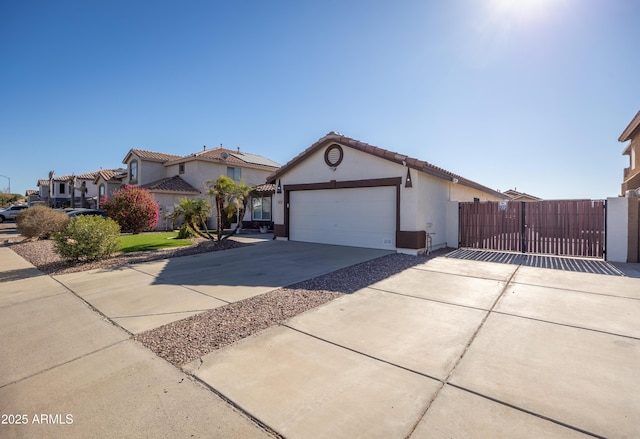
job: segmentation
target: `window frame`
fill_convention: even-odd
[[[272,207],[272,196],[261,196],[259,197],[252,197],[252,212],[251,217],[253,221],[271,221],[273,216]],[[269,208],[269,216],[266,220],[264,217],[264,210],[263,208],[264,204],[264,200],[268,200]],[[260,214],[260,218],[256,218],[256,207],[255,202],[259,200],[260,206],[259,210]]]
[[[129,164],[129,182],[132,183],[137,183],[138,181],[139,165],[137,160],[132,160]]]
[[[239,182],[242,178],[242,168],[238,167],[235,167],[227,166],[227,177],[231,178],[234,181]],[[230,175],[231,172],[234,175]]]

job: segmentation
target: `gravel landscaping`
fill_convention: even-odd
[[[228,239],[218,244],[204,239],[195,239],[195,244],[188,247],[169,248],[151,251],[122,253],[110,258],[103,260],[77,264],[66,263],[53,249],[54,242],[50,240],[42,240],[32,241],[26,240],[16,243],[10,244],[10,248],[35,266],[41,271],[50,275],[56,275],[98,269],[119,267],[124,265],[209,252],[225,250],[242,247],[255,244],[242,243]]]
[[[326,303],[345,294],[350,294],[429,259],[447,253],[451,249],[442,249],[425,256],[414,256],[393,254],[355,265],[324,275],[195,315],[134,336],[135,339],[172,364],[179,367],[212,352],[286,320],[296,315]],[[9,247],[46,274],[53,275],[103,268],[112,268],[134,263],[191,255],[205,252],[226,250],[254,244],[242,243],[229,239],[219,245],[205,240],[198,240],[194,246],[124,254],[120,254],[105,260],[74,265],[66,263],[53,251],[53,242],[48,240],[12,242]]]

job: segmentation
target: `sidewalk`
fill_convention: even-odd
[[[271,436],[211,391],[132,340],[126,332],[107,321],[61,284],[41,273],[7,247],[0,247],[0,387],[0,414],[9,416],[10,425],[0,424],[0,438],[56,437],[61,438],[112,437],[197,437],[262,438]]]

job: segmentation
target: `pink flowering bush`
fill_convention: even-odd
[[[147,190],[136,186],[126,186],[113,193],[112,198],[107,200],[102,206],[108,216],[116,221],[120,226],[123,231],[130,231],[137,233],[156,226],[159,218],[159,205]]]

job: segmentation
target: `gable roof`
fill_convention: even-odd
[[[634,117],[622,133],[619,138],[619,142],[625,142],[631,139],[634,135],[638,134],[638,129],[640,126],[640,111],[638,111]],[[622,154],[630,154],[630,144],[625,147]]]
[[[157,192],[179,192],[187,194],[198,194],[201,192],[195,188],[185,181],[179,176],[174,176],[159,180],[140,186],[141,187],[150,191]]]
[[[126,170],[122,168],[110,168],[112,169],[107,169],[89,172],[84,174],[74,175],[54,176],[53,181],[56,182],[65,182],[75,176],[78,180],[88,180],[95,181],[99,174],[104,172],[111,173],[126,173]],[[49,179],[40,179],[37,184],[38,186],[47,185],[49,184]]]
[[[124,158],[123,163],[127,163],[132,155],[134,154],[143,160],[161,163],[165,166],[174,165],[183,162],[197,160],[222,163],[233,165],[249,167],[271,171],[279,168],[280,164],[265,157],[255,154],[246,153],[239,150],[232,150],[220,147],[212,149],[206,149],[206,146],[203,151],[184,156],[150,151],[139,149],[131,149]]]
[[[163,163],[176,158],[180,157],[179,155],[169,154],[158,152],[149,151],[140,149],[134,149],[129,150],[122,163],[128,163],[129,157],[133,154],[137,155],[138,157],[147,161],[150,161]]]
[[[520,192],[514,189],[509,189],[509,190],[502,192],[506,195],[513,201],[525,200],[536,201],[540,201],[543,199],[526,193]]]
[[[424,161],[368,144],[346,136],[336,132],[330,132],[320,139],[267,178],[267,183],[275,183],[277,179],[322,147],[333,143],[337,143],[360,151],[398,164],[405,165],[409,168],[413,169],[450,181],[488,193],[501,198],[508,199],[507,196],[500,192],[487,187]]]
[[[635,131],[640,127],[640,111],[638,111],[634,117],[625,129],[620,136],[618,140],[621,142],[625,142],[630,140]]]
[[[98,172],[94,180],[94,185],[98,180],[100,178],[107,182],[121,182],[127,175],[127,171],[124,169],[117,169],[115,170],[102,170]]]

